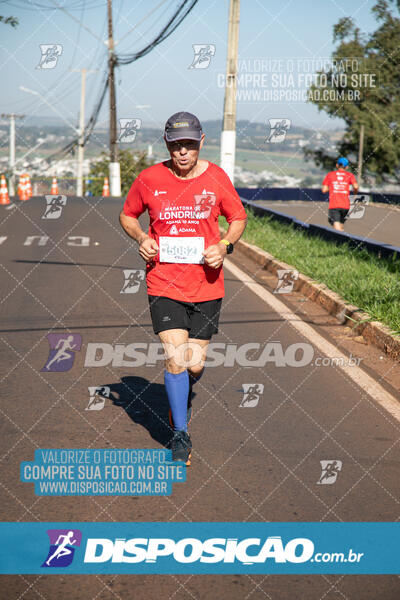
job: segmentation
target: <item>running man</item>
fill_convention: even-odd
[[[337,161],[336,165],[337,169],[328,173],[323,180],[322,190],[323,194],[329,192],[329,198],[328,221],[337,231],[344,231],[343,225],[350,208],[350,201],[349,197],[350,189],[350,184],[354,191],[358,192],[358,184],[354,175],[347,170],[349,163],[348,158],[340,157]]]
[[[62,196],[58,196],[51,199],[50,204],[48,204],[43,218],[47,218],[50,214],[61,211],[64,205]]]
[[[76,349],[76,345],[72,343],[73,339],[73,335],[69,335],[66,339],[59,339],[55,347],[58,351],[48,363],[46,366],[46,370],[49,370],[51,365],[54,363],[58,364],[60,361],[64,360],[71,359],[71,354],[67,351]]]
[[[130,273],[127,278],[121,291],[121,293],[124,293],[131,288],[135,287],[139,287],[138,286],[144,277],[144,275],[143,271],[133,271],[135,272]]]
[[[56,542],[57,547],[55,551],[51,557],[45,562],[49,566],[51,561],[55,558],[60,558],[66,555],[71,554],[71,550],[66,546],[70,545],[74,545],[77,541],[73,539],[70,539],[74,536],[73,531],[69,531],[68,534],[64,535],[61,534],[58,538]]]
[[[37,68],[41,68],[46,64],[51,63],[55,61],[57,62],[58,57],[60,54],[57,49],[57,45],[53,45],[55,46],[49,47],[47,48],[45,53],[42,56],[39,64]]]
[[[221,168],[210,162],[198,158],[205,136],[198,118],[189,112],[180,112],[171,116],[165,124],[164,139],[171,159],[144,169],[135,180],[129,192],[119,219],[125,232],[139,244],[139,253],[147,264],[147,289],[154,332],[158,334],[166,355],[164,381],[170,407],[170,422],[175,432],[170,444],[173,459],[190,464],[192,443],[186,428],[191,417],[192,386],[202,377],[209,342],[213,334],[218,332],[219,315],[224,291],[224,283],[222,265],[226,255],[232,253],[234,245],[240,238],[246,226],[246,214],[239,197],[229,178]],[[220,240],[218,216],[223,214],[229,225],[226,237]],[[147,210],[151,221],[147,234],[141,229],[138,219]],[[189,348],[182,361],[182,351]]]

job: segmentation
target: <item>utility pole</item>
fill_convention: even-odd
[[[240,10],[240,0],[230,0],[229,17],[228,40],[227,59],[225,89],[224,110],[223,124],[221,138],[221,154],[220,165],[234,183],[235,152],[236,140],[236,100],[237,78],[237,68]]]
[[[1,114],[2,118],[10,118],[10,129],[9,152],[9,169],[11,173],[9,181],[9,195],[11,196],[15,195],[15,118],[24,118],[26,115],[19,115],[13,113],[9,114]]]
[[[88,70],[84,68],[82,69],[72,69],[71,72],[81,72],[81,92],[80,113],[79,134],[77,168],[77,173],[76,192],[77,196],[83,196],[83,169],[84,151],[85,113],[85,95],[86,77],[87,73],[95,72],[98,70]]]
[[[358,164],[358,174],[357,172],[359,188],[360,186],[361,188],[362,175],[363,161],[363,157],[364,135],[364,124],[361,124],[360,129],[359,145]]]
[[[114,70],[115,64],[114,45],[113,34],[112,11],[112,0],[107,0],[108,14],[108,45],[109,57],[108,61],[109,73],[108,77],[110,106],[110,117],[109,121],[110,137],[110,165],[109,169],[110,181],[110,196],[121,196],[120,166],[118,159],[117,130],[116,121],[116,100],[115,87]]]

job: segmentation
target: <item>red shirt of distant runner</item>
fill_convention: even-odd
[[[323,185],[329,186],[329,209],[337,208],[350,209],[350,204],[349,196],[350,190],[350,184],[357,184],[355,176],[351,173],[342,169],[329,172],[323,180]]]
[[[204,237],[204,249],[220,241],[218,219],[219,215],[224,215],[228,222],[246,219],[246,214],[241,201],[229,178],[221,168],[211,162],[205,171],[197,177],[189,179],[178,179],[168,168],[165,163],[159,163],[142,171],[132,185],[126,199],[123,210],[126,216],[137,218],[147,210],[150,218],[149,235],[159,243],[159,236]],[[164,296],[175,300],[187,302],[201,302],[224,297],[224,280],[222,267],[215,269],[203,264],[187,264],[160,262],[158,256],[147,265],[147,291],[149,295]]]

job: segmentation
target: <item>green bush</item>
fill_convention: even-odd
[[[145,152],[139,153],[133,153],[129,150],[120,150],[118,159],[120,163],[121,177],[121,192],[122,196],[126,196],[134,180],[142,170],[150,166],[154,163],[148,159]],[[109,176],[109,171],[110,157],[106,152],[102,152],[100,160],[92,163],[89,175],[86,179],[91,180],[87,188],[94,196],[101,196],[103,190],[104,178]]]

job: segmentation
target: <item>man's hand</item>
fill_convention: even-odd
[[[227,254],[226,247],[224,244],[219,243],[210,246],[205,250],[203,254],[205,259],[205,264],[213,268],[218,268],[222,266],[225,255]]]
[[[143,259],[147,262],[149,262],[154,259],[158,252],[159,248],[156,241],[149,236],[144,233],[143,238],[139,240],[139,253]]]

